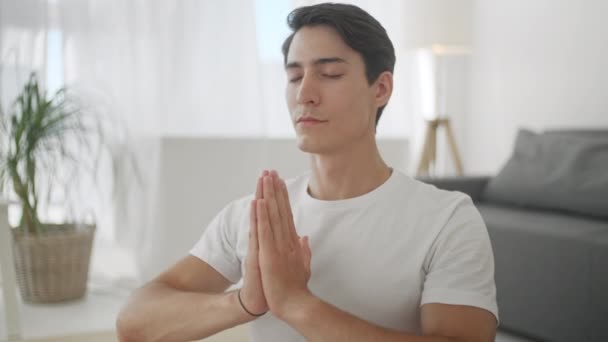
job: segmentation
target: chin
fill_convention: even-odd
[[[321,153],[323,149],[321,143],[318,139],[314,139],[310,137],[306,136],[298,136],[297,139],[297,145],[299,149],[303,152],[308,153]]]
[[[329,154],[332,150],[336,150],[335,146],[333,146],[330,142],[323,139],[317,138],[319,137],[314,138],[309,136],[297,136],[297,145],[299,149],[303,152],[313,154]]]

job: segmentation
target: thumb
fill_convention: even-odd
[[[310,272],[310,267],[312,254],[311,251],[309,243],[309,238],[308,236],[304,236],[299,239],[300,245],[303,253],[305,265]]]

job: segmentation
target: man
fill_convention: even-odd
[[[287,18],[293,32],[283,46],[288,83],[286,97],[300,150],[310,154],[311,173],[285,182],[275,171],[265,171],[258,181],[255,194],[231,203],[218,214],[188,256],[133,294],[117,321],[120,341],[186,341],[199,339],[250,321],[252,341],[485,341],[493,341],[497,322],[492,250],[484,223],[468,196],[460,193],[443,191],[410,178],[386,165],[380,156],[375,141],[376,124],[391,95],[393,84],[394,50],[385,30],[373,17],[357,7],[337,4],[322,4],[297,9]],[[242,279],[242,289],[225,293],[226,288]]]

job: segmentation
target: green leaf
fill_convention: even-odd
[[[22,204],[23,210],[19,229],[34,233],[44,233],[44,227],[40,224],[37,209],[50,201],[54,187],[60,187],[69,207],[72,203],[68,200],[76,198],[73,194],[80,187],[82,180],[92,180],[94,186],[98,188],[98,174],[103,161],[109,160],[113,177],[119,177],[118,161],[108,143],[109,139],[102,121],[98,116],[92,115],[95,109],[86,107],[69,94],[65,86],[50,96],[40,88],[36,74],[32,73],[20,93],[13,102],[9,114],[4,114],[0,104],[0,191],[8,190],[14,193]],[[136,161],[131,164],[139,181],[140,179]],[[114,181],[112,190],[116,190],[117,186]],[[104,158],[106,154],[111,158]]]

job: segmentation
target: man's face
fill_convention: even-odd
[[[355,142],[373,137],[375,133],[375,121],[377,104],[375,86],[370,86],[366,78],[364,62],[360,54],[350,48],[332,28],[325,26],[302,27],[294,36],[289,49],[286,66],[287,79],[286,98],[289,110],[297,135],[299,148],[306,152],[324,154],[336,152]]]

